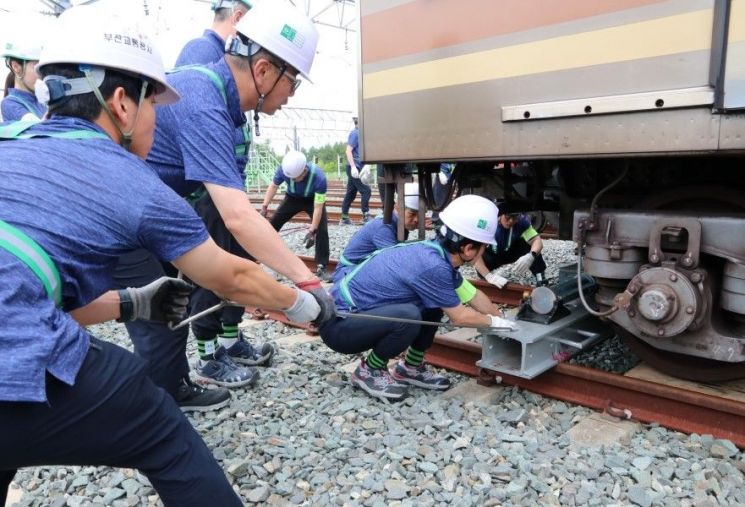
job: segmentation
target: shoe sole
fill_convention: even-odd
[[[351,381],[354,386],[363,390],[370,395],[377,398],[384,399],[392,401],[399,401],[403,399],[407,396],[407,392],[402,393],[401,395],[397,395],[393,394],[387,395],[378,391],[374,391],[369,388],[363,381],[356,379],[352,376]]]
[[[270,366],[275,353],[274,349],[271,353],[261,357],[260,359],[256,360],[247,359],[231,356],[230,357],[233,361],[242,365],[251,366]]]
[[[233,388],[249,386],[253,386],[258,380],[260,375],[258,373],[250,378],[243,381],[233,382],[229,382],[216,380],[208,377],[202,376],[197,372],[195,372],[194,377],[195,381],[201,384],[210,384],[217,385],[223,387],[229,388]]]
[[[224,407],[230,403],[231,397],[212,405],[198,406],[179,406],[182,412],[206,412],[211,411],[218,410]]]
[[[402,385],[410,385],[421,388],[431,390],[443,391],[449,389],[451,385],[444,386],[440,386],[431,384],[427,384],[413,379],[406,378],[402,378],[393,374],[391,375],[394,380]]]

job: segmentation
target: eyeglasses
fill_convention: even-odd
[[[302,82],[302,80],[297,77],[292,75],[288,73],[287,66],[288,65],[284,64],[280,65],[274,62],[270,61],[270,63],[280,70],[282,76],[286,77],[289,81],[291,85],[292,94],[298,89]]]

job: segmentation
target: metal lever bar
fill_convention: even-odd
[[[336,314],[338,317],[345,318],[351,317],[352,318],[393,322],[441,327],[454,328],[469,328],[491,330],[511,331],[515,329],[508,327],[499,327],[479,326],[459,325],[457,326],[451,323],[425,321],[412,319],[382,316],[367,314],[337,311]]]

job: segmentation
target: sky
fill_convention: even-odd
[[[317,24],[320,34],[316,57],[310,75],[314,82],[303,84],[292,99],[289,105],[295,107],[349,111],[354,114],[357,110],[357,58],[356,54],[357,34]],[[149,14],[146,19],[153,25],[151,32],[163,57],[166,68],[171,68],[180,50],[187,41],[200,35],[211,24],[212,14],[208,2],[192,0],[147,0]],[[44,4],[35,0],[0,0],[0,45],[17,29],[38,30],[43,34],[43,27],[54,21],[53,17],[40,15],[39,11],[44,10]],[[120,11],[129,9],[136,15],[144,16],[143,0],[99,0],[98,4],[104,8]],[[326,13],[330,21],[336,20],[339,15],[331,10]],[[329,2],[318,1],[313,12]],[[290,1],[286,0],[264,0],[269,1]]]

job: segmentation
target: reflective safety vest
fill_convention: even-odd
[[[25,264],[37,277],[42,283],[49,298],[53,300],[58,308],[62,306],[62,284],[58,269],[52,260],[39,244],[19,229],[0,219],[0,247],[13,255]],[[0,140],[11,140],[37,138],[84,139],[110,139],[107,135],[101,132],[89,130],[74,130],[52,133],[26,134],[26,130],[39,122],[33,121],[25,121],[11,123],[0,127]]]

